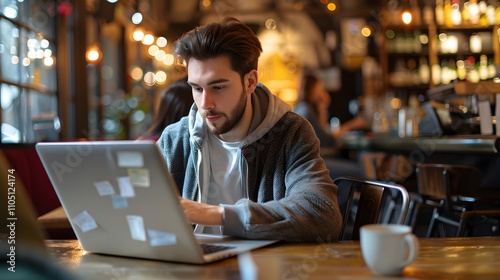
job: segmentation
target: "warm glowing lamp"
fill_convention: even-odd
[[[86,52],[86,59],[89,64],[98,64],[102,58],[102,53],[98,46],[97,45],[93,45],[89,47]]]
[[[402,20],[404,24],[410,24],[412,20],[412,14],[408,11],[404,11],[402,14]]]
[[[134,41],[142,41],[142,38],[143,40],[145,34],[142,28],[136,28],[133,33],[132,37]]]

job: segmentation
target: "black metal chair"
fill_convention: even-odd
[[[383,223],[389,223],[404,224],[409,206],[409,197],[408,193],[404,187],[400,185],[378,181],[365,180],[352,177],[339,177],[334,180],[335,184],[339,187],[339,201],[344,202],[339,205],[343,216],[343,221],[339,240],[359,240],[359,231],[360,227],[366,224]]]
[[[490,189],[480,189],[479,187],[482,177],[480,170],[472,166],[449,164],[419,163],[416,168],[418,191],[423,199],[423,204],[434,208],[427,231],[426,237],[431,237],[436,235],[441,237],[460,236],[470,235],[469,232],[473,230],[475,225],[489,223],[497,227],[499,222],[500,212],[500,195],[498,190]]]

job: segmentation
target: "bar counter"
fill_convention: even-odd
[[[46,240],[46,246],[59,264],[84,279],[384,279],[373,275],[362,259],[359,242],[355,241],[346,241],[338,243],[306,244],[295,244],[279,243],[236,257],[205,265],[194,265],[109,256],[89,253],[82,250],[77,240]],[[468,238],[420,238],[420,253],[418,258],[406,268],[398,279],[500,279],[500,237],[472,237]]]
[[[348,149],[357,149],[375,151],[383,151],[409,153],[417,151],[428,153],[461,153],[498,155],[500,152],[500,138],[496,136],[470,135],[464,135],[456,136],[446,135],[439,137],[408,137],[402,138],[394,136],[376,135],[378,136],[366,136],[352,135],[345,138],[344,143],[344,147]]]

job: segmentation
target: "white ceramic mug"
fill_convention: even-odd
[[[363,258],[366,264],[375,275],[400,275],[403,269],[409,264],[418,256],[419,248],[419,243],[418,239],[412,232],[411,227],[405,225],[387,224],[372,224],[362,226],[360,230],[360,244]]]

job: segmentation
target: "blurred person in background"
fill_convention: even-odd
[[[360,117],[356,117],[344,123],[337,126],[331,126],[328,108],[331,102],[331,98],[329,94],[326,90],[322,81],[317,76],[307,71],[302,77],[300,82],[300,86],[297,99],[294,107],[294,111],[308,120],[313,127],[320,141],[322,148],[331,148],[335,146],[336,142],[349,131],[366,129],[367,125],[366,121]]]
[[[192,94],[192,88],[187,82],[187,77],[185,77],[175,81],[167,87],[161,97],[160,103],[153,123],[149,129],[137,139],[142,140],[157,140],[163,131],[165,127],[180,120],[183,116],[187,116],[194,101]]]
[[[330,125],[330,118],[328,108],[331,102],[331,98],[324,85],[317,75],[311,72],[305,71],[301,78],[298,96],[293,111],[306,118],[312,125],[316,134],[319,139],[323,157],[333,179],[340,176],[350,176],[361,177],[362,175],[357,160],[347,159],[337,156],[337,148],[342,137],[346,135],[349,131],[358,130],[362,130],[367,128],[367,122],[362,117],[356,117],[342,124]]]

